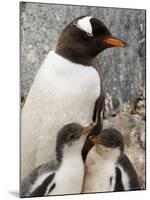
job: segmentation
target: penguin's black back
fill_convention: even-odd
[[[118,161],[118,163],[116,164],[120,165],[127,174],[129,178],[129,190],[140,190],[141,188],[138,176],[135,169],[134,168],[131,162],[128,157],[124,154],[123,154]],[[114,191],[123,191],[124,189],[124,187],[122,183],[122,177],[120,169],[117,166],[116,168],[116,180]]]

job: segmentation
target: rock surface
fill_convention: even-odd
[[[122,9],[81,6],[45,4],[35,3],[21,3],[20,10],[21,46],[21,69],[20,73],[21,81],[21,94],[22,106],[33,80],[39,68],[50,49],[55,47],[59,34],[66,25],[75,18],[82,15],[91,15],[103,21],[115,36],[121,38],[129,44],[128,48],[122,49],[113,48],[105,51],[99,56],[99,60],[103,76],[106,95],[105,117],[104,124],[105,127],[114,127],[120,130],[125,135],[126,149],[126,153],[132,161],[139,175],[143,188],[145,188],[145,88],[145,10]]]

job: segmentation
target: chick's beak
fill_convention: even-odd
[[[96,137],[97,136],[93,136],[90,138],[94,145],[95,144],[103,144],[100,138]]]
[[[121,48],[126,47],[126,43],[123,41],[112,36],[112,37],[107,38],[103,40],[104,44],[105,44],[111,47],[120,47]]]
[[[91,132],[94,127],[95,126],[91,123],[89,124],[84,126],[83,129],[82,134],[87,134]]]

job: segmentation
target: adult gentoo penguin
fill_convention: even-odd
[[[98,192],[116,191],[133,190],[137,190],[141,189],[138,177],[136,172],[132,164],[129,159],[124,153],[124,142],[123,137],[119,131],[115,129],[109,128],[110,129],[105,129],[99,134],[101,135],[91,137],[92,142],[96,145],[90,150],[90,151],[87,156],[86,162],[85,179],[83,187],[83,193]]]
[[[101,130],[102,124],[100,114],[102,110],[104,102],[104,97],[102,83],[99,73],[99,68],[96,62],[96,56],[102,51],[107,48],[114,47],[124,47],[125,43],[118,39],[114,38],[110,32],[102,22],[95,18],[90,16],[84,16],[76,19],[67,26],[61,33],[55,50],[49,52],[45,60],[39,70],[32,84],[22,111],[21,122],[21,177],[23,178],[37,166],[44,162],[54,158],[55,154],[56,134],[60,128],[69,123],[74,122],[81,123],[81,125],[92,122],[92,121],[96,123],[96,128]],[[86,151],[83,151],[84,157],[86,156]]]
[[[56,150],[56,158],[54,161],[50,161],[38,167],[32,171],[30,175],[25,178],[22,182],[21,187],[21,197],[31,197],[49,195],[72,194],[77,193],[81,193],[84,175],[84,163],[82,157],[82,148],[84,144],[87,135],[93,128],[92,124],[86,125],[88,126],[83,127],[79,124],[75,123],[70,124],[66,125],[59,131],[57,135]]]

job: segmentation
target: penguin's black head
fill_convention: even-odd
[[[57,137],[56,148],[57,159],[60,160],[64,149],[66,146],[68,151],[70,147],[74,146],[78,148],[81,145],[83,145],[87,135],[93,129],[93,125],[92,124],[86,125],[88,126],[82,127],[80,124],[76,123],[72,123],[65,125],[58,133]],[[78,145],[75,145],[76,144]]]
[[[99,148],[101,152],[99,153],[106,152],[108,153],[106,154],[114,154],[113,156],[115,157],[116,154],[117,159],[123,152],[124,148],[124,140],[122,135],[118,130],[111,128],[109,128],[107,129],[102,130],[100,134],[97,136],[91,136],[91,138],[90,138],[93,143]]]
[[[76,19],[69,24],[63,31],[59,39],[56,51],[58,53],[77,63],[84,64],[90,64],[90,63],[97,55],[98,54],[104,50],[111,47],[125,47],[125,42],[119,39],[115,38],[104,24],[99,20],[93,17],[89,16],[81,16]]]

